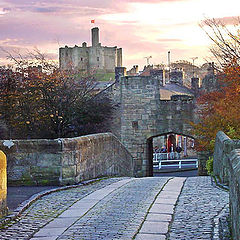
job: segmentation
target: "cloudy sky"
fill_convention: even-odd
[[[213,18],[227,19],[229,24],[232,18],[240,15],[240,4],[239,0],[230,0],[226,1],[212,0],[0,0],[0,46],[7,50],[18,49],[22,50],[36,47],[48,54],[53,58],[58,59],[58,48],[66,45],[70,46],[79,45],[85,41],[90,45],[90,29],[95,26],[100,27],[100,40],[103,46],[115,46],[122,47],[124,56],[123,63],[128,68],[137,63],[141,67],[147,62],[145,57],[152,56],[149,62],[155,64],[167,62],[167,51],[171,51],[171,61],[182,60],[192,61],[191,57],[198,57],[195,63],[200,64],[205,62],[205,58],[209,56],[208,48],[211,43],[203,31],[199,26],[199,23],[206,18]],[[0,50],[0,62],[4,62],[5,53]],[[91,19],[95,19],[95,24],[90,23]]]

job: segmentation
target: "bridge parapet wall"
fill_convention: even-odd
[[[231,225],[232,229],[233,239],[240,239],[240,149],[235,149],[237,150],[233,150],[229,156],[228,160],[229,166],[229,193],[230,205]]]
[[[131,154],[126,149],[114,135],[110,133],[103,133],[101,134],[88,135],[82,137],[61,139],[49,140],[44,139],[34,140],[13,140],[12,142],[14,145],[9,149],[3,145],[4,141],[0,141],[0,145],[7,155],[8,163],[8,181],[10,184],[33,185],[47,185],[54,184],[61,185],[77,183],[84,180],[105,176],[133,176],[133,166]]]
[[[232,150],[239,148],[240,150],[240,140],[233,140],[228,137],[224,132],[220,131],[219,131],[216,136],[214,151],[213,162],[213,169],[214,175],[218,176],[223,183],[228,183],[229,181],[229,164],[228,160]]]
[[[214,173],[215,175],[219,176],[222,182],[228,183],[229,187],[229,192],[230,214],[231,219],[232,235],[233,239],[240,239],[240,140],[233,140],[229,138],[226,134],[221,131],[217,133],[214,152],[214,163],[213,161]]]

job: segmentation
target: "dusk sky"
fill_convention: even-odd
[[[240,4],[239,0],[229,0],[227,1],[211,0],[119,0],[27,0],[0,0],[0,46],[7,50],[18,49],[26,49],[30,50],[35,47],[48,54],[54,59],[58,59],[58,48],[67,45],[71,47],[75,45],[81,45],[85,40],[90,46],[90,28],[97,26],[100,28],[100,41],[103,46],[117,46],[123,48],[123,65],[129,68],[133,65],[139,65],[141,69],[147,60],[143,57],[152,56],[150,63],[155,64],[167,62],[167,52],[171,50],[171,61],[184,60],[192,61],[191,57],[198,57],[195,64],[201,64],[205,62],[204,59],[210,55],[208,49],[211,43],[205,34],[203,30],[199,27],[199,23],[206,18],[218,18],[226,20],[228,24],[232,23],[231,19],[240,15]],[[0,50],[0,62],[4,63],[6,54]],[[95,21],[95,25],[90,23],[93,18]]]

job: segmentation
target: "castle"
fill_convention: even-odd
[[[101,46],[101,44],[99,41],[99,28],[96,27],[91,29],[92,37],[92,46],[87,46],[87,43],[85,42],[82,43],[82,47],[77,46],[71,47],[66,46],[63,48],[59,48],[59,61],[61,69],[66,69],[71,67],[75,68],[79,68],[80,70],[84,70],[88,71],[95,70],[107,73],[114,73],[116,67],[122,67],[122,48],[112,47]]]

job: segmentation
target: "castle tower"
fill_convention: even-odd
[[[107,73],[114,73],[116,67],[122,67],[122,49],[115,46],[113,47],[101,46],[101,43],[99,41],[99,29],[100,28],[96,27],[91,29],[92,46],[87,46],[87,42],[83,42],[81,47],[77,46],[71,47],[65,46],[65,48],[59,48],[59,58],[60,68],[64,69],[73,68],[77,68],[81,70],[88,71],[92,69],[101,71]]]
[[[100,28],[96,27],[91,29],[92,37],[92,46],[94,47],[98,46],[99,42],[99,29]]]

